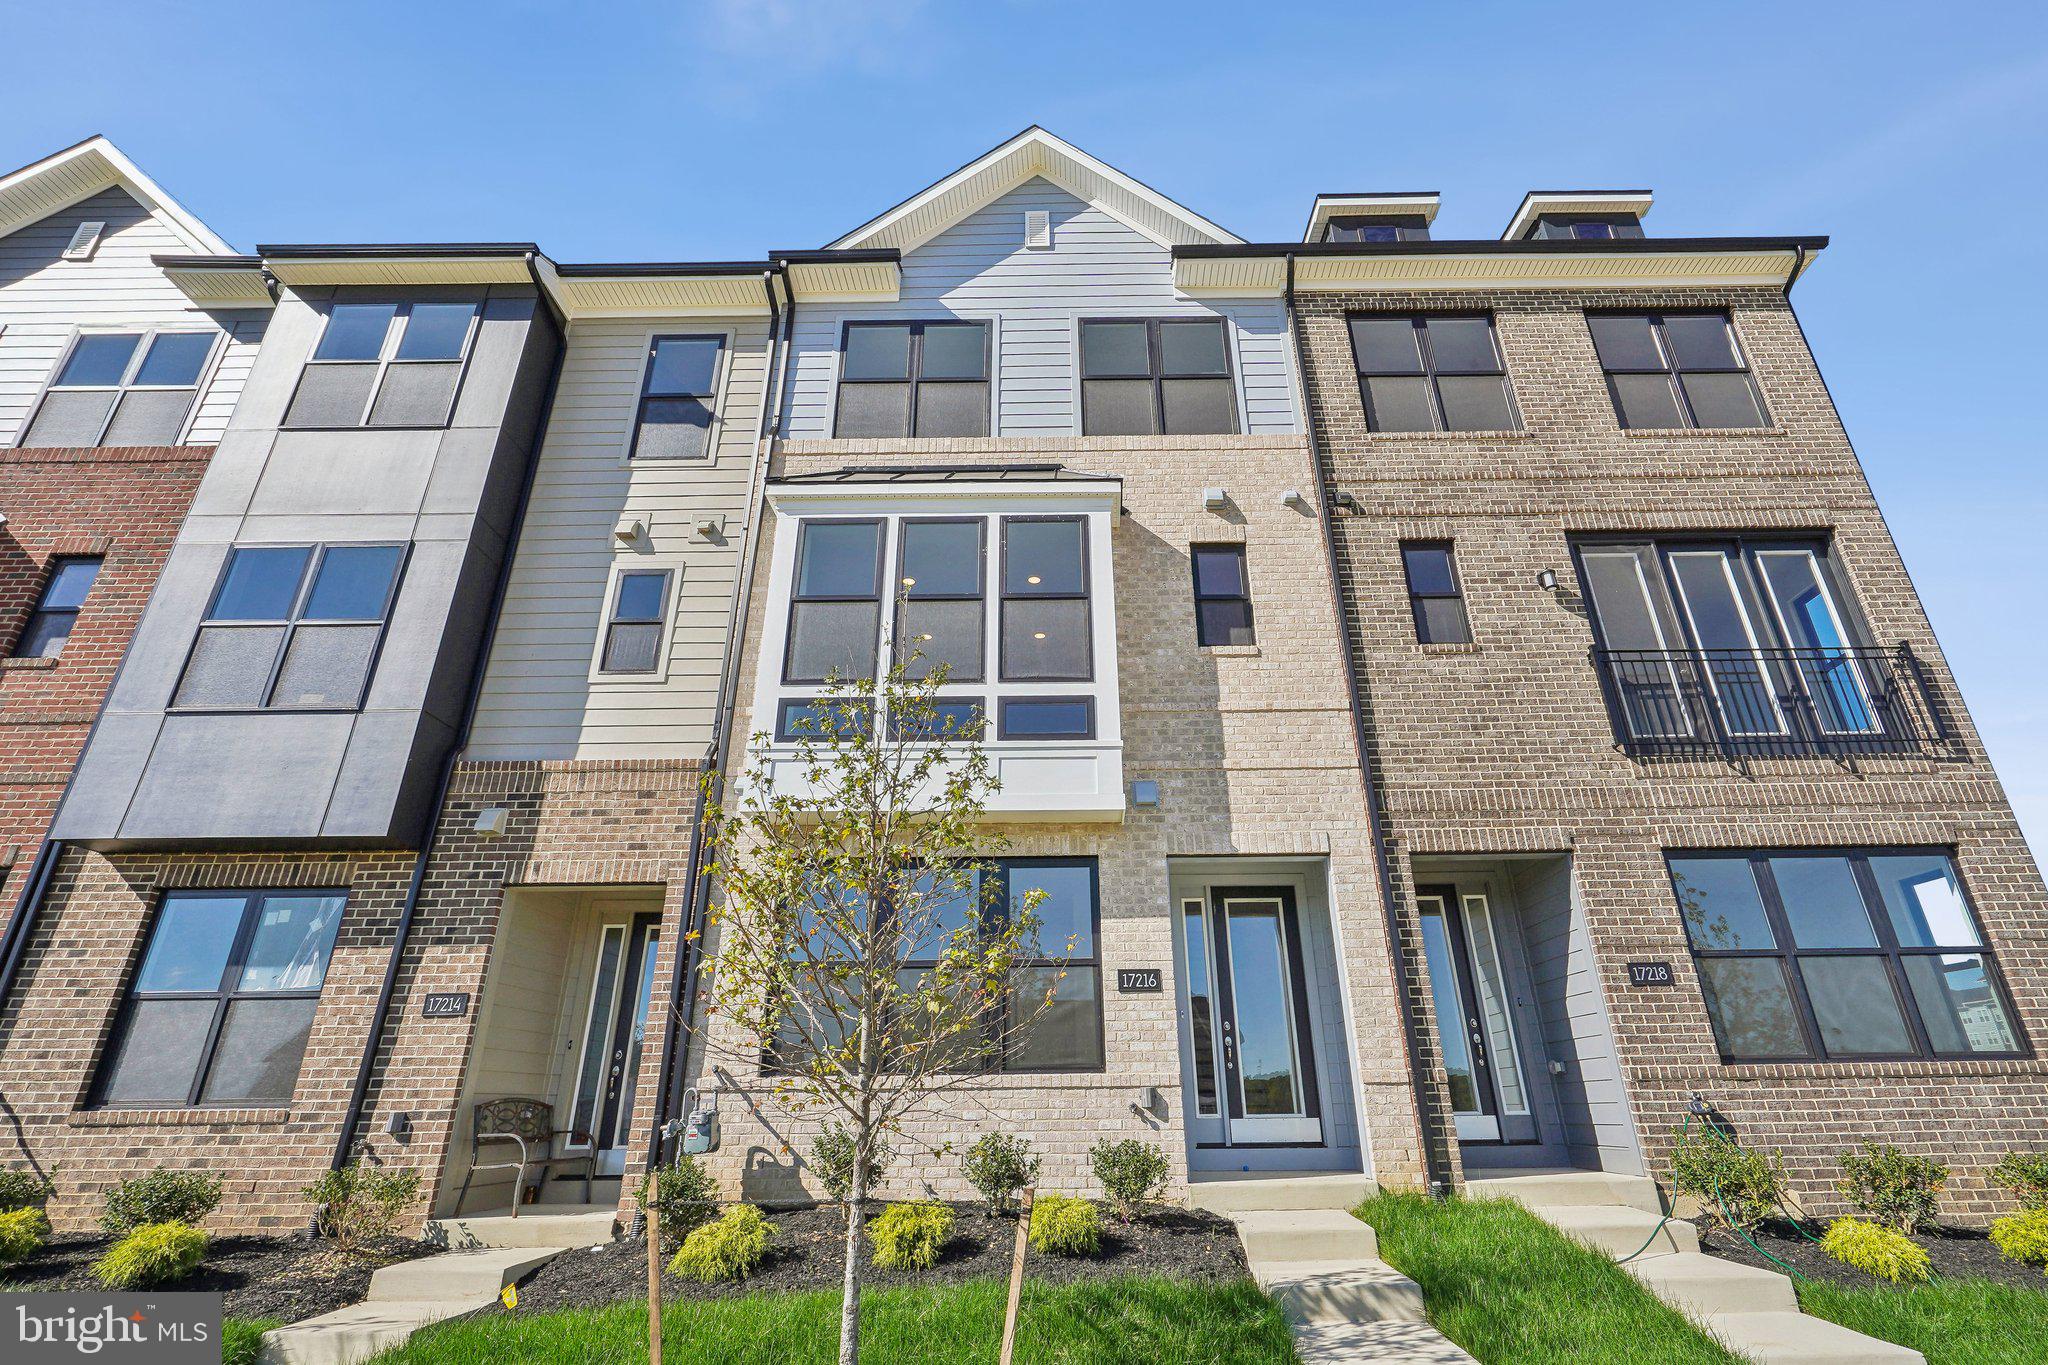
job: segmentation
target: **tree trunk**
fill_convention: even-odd
[[[846,1207],[845,1254],[839,1360],[839,1365],[857,1365],[859,1349],[859,1320],[860,1294],[859,1255],[863,1208],[867,1192],[866,1172],[868,1144],[865,1132],[856,1136],[852,1184]]]

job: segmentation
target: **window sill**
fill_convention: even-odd
[[[1204,654],[1214,657],[1225,658],[1246,658],[1261,657],[1261,647],[1256,644],[1244,644],[1240,645],[1206,645],[1198,646]]]
[[[59,665],[60,657],[9,657],[0,660],[0,670],[26,670],[53,669]]]
[[[65,1117],[67,1126],[78,1128],[105,1128],[232,1125],[239,1126],[282,1126],[291,1119],[289,1107],[180,1107],[159,1108],[103,1108],[75,1111]]]
[[[1468,655],[1482,653],[1485,649],[1479,643],[1419,643],[1415,646],[1422,655],[1429,656]]]
[[[1943,1076],[2037,1074],[2048,1072],[2048,1059],[2037,1057],[1997,1057],[1977,1059],[1958,1058],[1940,1059],[1911,1058],[1862,1061],[1830,1060],[1790,1060],[1782,1062],[1739,1061],[1719,1063],[1722,1072],[1727,1079],[1744,1081],[1849,1080],[1864,1084],[1879,1076]]]
[[[1743,428],[1652,428],[1646,429],[1620,428],[1621,434],[1631,439],[1765,438],[1782,437],[1789,434],[1784,428],[1777,426]]]
[[[1393,431],[1369,431],[1364,434],[1365,441],[1506,441],[1525,442],[1534,440],[1534,434],[1526,429],[1496,430],[1416,431],[1411,432]]]

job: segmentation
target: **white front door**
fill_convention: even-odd
[[[1323,1139],[1299,918],[1291,887],[1214,887],[1206,900],[1182,900],[1184,962],[1194,1069],[1191,1127],[1196,1143],[1214,1146],[1315,1145]]]

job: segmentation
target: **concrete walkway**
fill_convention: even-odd
[[[423,1326],[491,1306],[504,1289],[567,1250],[610,1240],[616,1228],[613,1209],[571,1205],[529,1210],[516,1219],[500,1215],[428,1222],[425,1237],[453,1248],[442,1254],[389,1266],[374,1273],[364,1302],[270,1331],[263,1338],[262,1361],[267,1365],[354,1365],[401,1344]]]
[[[1650,1243],[1647,1250],[1622,1266],[1655,1295],[1706,1329],[1732,1350],[1762,1365],[1926,1365],[1921,1353],[1800,1313],[1792,1281],[1782,1274],[1700,1253],[1697,1230],[1690,1222],[1675,1219],[1657,1227],[1664,1209],[1656,1183],[1650,1179],[1574,1169],[1492,1173],[1467,1172],[1468,1196],[1508,1198],[1583,1243],[1619,1259]]]
[[[1375,1230],[1349,1213],[1351,1208],[1374,1191],[1374,1184],[1361,1175],[1292,1175],[1193,1182],[1189,1201],[1196,1207],[1227,1216],[1236,1222],[1255,1281],[1281,1304],[1293,1325],[1297,1350],[1303,1362],[1348,1365],[1353,1362],[1411,1362],[1415,1365],[1472,1365],[1472,1358],[1435,1330],[1426,1320],[1420,1287],[1378,1258]]]

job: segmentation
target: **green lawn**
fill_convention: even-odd
[[[1421,1285],[1431,1322],[1444,1334],[1487,1365],[1553,1365],[1557,1362],[1628,1362],[1632,1365],[1740,1365],[1740,1361],[1646,1291],[1607,1256],[1578,1245],[1508,1201],[1454,1199],[1438,1203],[1420,1195],[1381,1193],[1354,1210],[1377,1230],[1381,1257]]]
[[[246,1320],[229,1317],[224,1320],[222,1338],[222,1358],[224,1365],[255,1365],[259,1358],[262,1333],[280,1324],[273,1320]]]
[[[2048,1280],[2041,1289],[2020,1288],[1979,1279],[1942,1280],[1904,1289],[1880,1285],[1853,1288],[1817,1283],[1801,1284],[1798,1297],[1804,1311],[1881,1339],[1921,1350],[1930,1365],[2037,1365],[2048,1358]]]
[[[1278,1307],[1247,1280],[1219,1285],[1158,1278],[1126,1278],[1057,1286],[1027,1284],[1019,1329],[1018,1362],[1200,1362],[1287,1365],[1295,1361],[1288,1326]],[[604,1365],[645,1358],[646,1324],[644,1305],[624,1304],[598,1309],[533,1315],[499,1310],[425,1329],[400,1349],[377,1358],[381,1365]],[[836,1361],[839,1295],[827,1292],[666,1303],[664,1311],[664,1365],[776,1365]],[[1007,1285],[997,1280],[924,1289],[891,1289],[864,1296],[862,1360],[884,1365],[997,1362]]]

